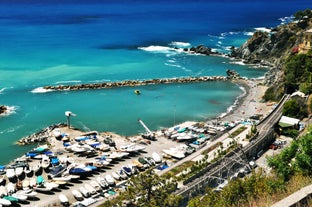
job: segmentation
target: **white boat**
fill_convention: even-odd
[[[158,153],[154,152],[152,153],[152,157],[156,163],[160,163],[162,160],[162,158]]]
[[[24,190],[28,190],[30,187],[30,183],[28,179],[24,179],[22,182],[22,189]]]
[[[69,201],[67,197],[63,194],[61,194],[58,196],[60,201],[63,206],[69,206]]]
[[[116,180],[120,180],[121,178],[122,177],[118,174],[120,173],[114,172],[112,172],[112,177]]]
[[[82,201],[84,199],[82,194],[80,194],[82,193],[77,190],[72,190],[72,193],[76,200],[78,201]]]
[[[90,180],[90,185],[98,192],[100,192],[102,190],[101,187],[98,182],[97,182],[93,180],[91,182]]]
[[[114,179],[111,175],[107,174],[105,175],[105,179],[110,186],[113,186],[115,184],[115,180]]]
[[[7,195],[7,191],[5,187],[6,186],[0,186],[0,197],[5,196]]]
[[[137,153],[144,150],[147,147],[135,144],[131,144],[129,145],[120,146],[120,151],[131,153]]]
[[[67,176],[57,177],[53,177],[52,180],[55,181],[60,181],[69,182],[72,178],[72,176],[68,175]]]
[[[24,168],[24,171],[27,176],[31,174],[33,171],[31,167],[28,166]]]
[[[48,156],[44,155],[43,157],[42,155],[41,165],[43,169],[45,169],[49,167],[50,165],[50,160]]]
[[[29,190],[20,190],[15,193],[17,194],[24,195],[28,197],[29,198],[35,198],[37,196],[37,192],[36,192],[31,189],[27,189]]]
[[[100,176],[98,176],[97,179],[97,181],[102,188],[107,188],[109,186],[105,179],[106,178],[104,178]]]
[[[91,196],[90,192],[85,188],[82,186],[81,187],[80,185],[79,190],[84,197],[87,198]]]
[[[16,176],[18,176],[22,175],[22,174],[24,171],[23,167],[17,167],[16,169],[15,167],[15,172]]]
[[[36,183],[36,178],[34,177],[32,177],[29,182],[29,186],[31,187],[35,187],[37,182]]]
[[[116,159],[120,159],[129,155],[129,153],[127,152],[120,152],[115,151],[111,152],[108,156],[108,158],[113,160]]]
[[[86,190],[90,192],[91,196],[92,195],[96,194],[96,192],[95,188],[94,188],[89,184],[85,184],[84,186]]]
[[[52,190],[53,188],[53,187],[49,185],[48,186],[41,184],[43,185],[38,185],[33,187],[34,190],[38,192],[47,192]]]
[[[11,196],[17,199],[19,200],[17,201],[26,201],[28,197],[27,195],[17,194],[19,193],[14,193],[12,194],[11,195]]]
[[[13,168],[9,168],[7,169],[6,170],[6,174],[7,178],[11,179],[11,178],[15,177],[16,173],[15,175],[15,169]]]
[[[45,182],[44,185],[48,188],[50,188],[55,189],[59,187],[59,184],[55,182]]]
[[[14,183],[10,182],[6,185],[6,187],[7,193],[10,194],[14,193],[16,190],[16,185]]]
[[[118,176],[119,174],[120,178],[125,179],[129,178],[128,177],[126,173],[121,169],[118,171]]]
[[[163,152],[169,155],[174,158],[179,159],[183,159],[185,156],[185,152],[177,148],[172,148],[168,149],[164,149]]]
[[[35,164],[32,168],[35,173],[37,173],[41,168],[41,164],[37,163],[39,164]]]
[[[3,206],[11,206],[12,204],[9,200],[2,198],[0,198],[0,205]]]

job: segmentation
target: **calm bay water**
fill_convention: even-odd
[[[34,89],[45,85],[58,84],[91,83],[106,81],[212,75],[225,75],[225,69],[233,69],[247,77],[262,77],[266,70],[233,63],[228,59],[220,57],[192,55],[173,50],[174,47],[183,48],[202,44],[222,52],[227,52],[230,46],[240,46],[255,30],[278,25],[289,20],[290,16],[295,12],[309,7],[310,1],[241,1],[175,1],[136,1],[124,0],[110,1],[88,0],[70,1],[2,0],[0,6],[0,104],[11,106],[15,112],[8,116],[0,117],[0,164],[4,164],[27,151],[33,146],[22,147],[14,145],[15,141],[52,124],[67,121],[64,112],[70,110],[78,115],[72,118],[73,126],[86,130],[112,131],[125,135],[132,135],[145,131],[137,121],[139,117],[153,130],[174,125],[187,120],[194,120],[198,121],[212,118],[225,112],[243,92],[237,85],[227,82],[219,82],[188,84],[158,85],[137,87],[143,92],[140,96],[133,94],[134,87],[88,91],[33,93]]]

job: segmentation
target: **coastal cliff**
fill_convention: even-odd
[[[265,81],[266,85],[280,84],[283,80],[283,74],[284,64],[288,57],[292,54],[298,52],[299,45],[303,42],[304,33],[307,29],[312,28],[311,17],[307,16],[303,16],[299,19],[296,15],[297,20],[287,24],[283,24],[277,27],[269,29],[265,31],[258,31],[254,33],[252,37],[245,42],[241,47],[237,48],[232,48],[231,54],[229,56],[237,59],[241,59],[247,64],[258,64],[262,66],[267,66],[272,69],[266,74]]]

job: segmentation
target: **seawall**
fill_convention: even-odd
[[[106,82],[98,83],[84,84],[66,85],[44,86],[43,89],[53,91],[77,90],[98,89],[112,88],[123,87],[131,87],[147,85],[158,84],[184,83],[200,82],[215,81],[223,81],[230,80],[230,78],[225,76],[201,76],[197,77],[189,77],[171,78],[159,79],[137,80],[128,80],[113,82]]]

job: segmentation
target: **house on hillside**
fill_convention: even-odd
[[[303,44],[302,42],[299,46],[299,53],[303,53],[304,54],[308,52],[308,51],[312,49],[312,29],[310,29],[304,32]]]
[[[278,124],[280,128],[285,129],[291,128],[295,129],[299,129],[300,121],[299,119],[289,117],[285,116],[282,116]]]

